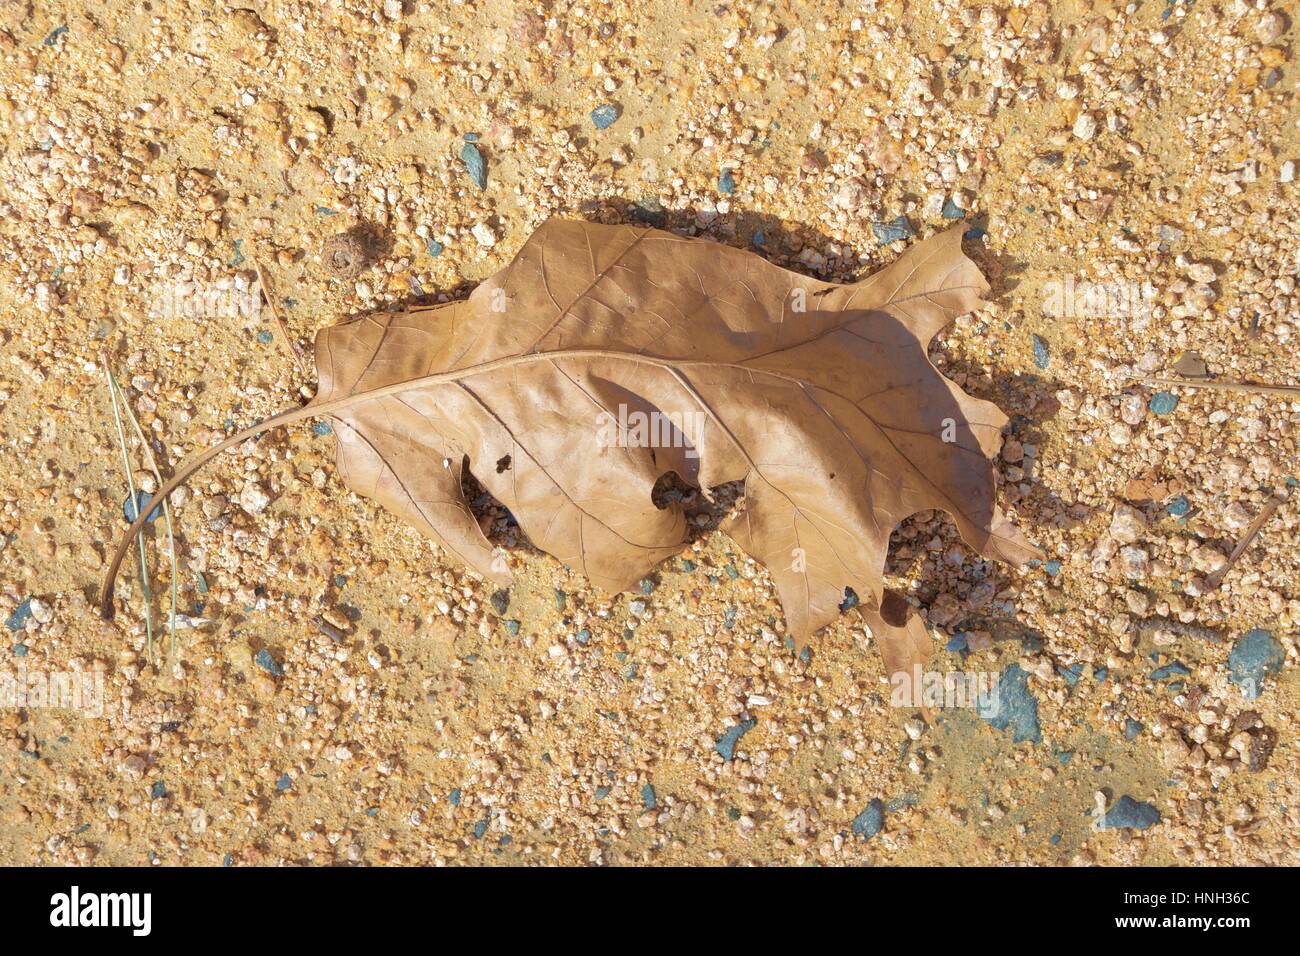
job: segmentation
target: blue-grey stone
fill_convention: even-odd
[[[741,737],[756,725],[756,720],[752,718],[741,722],[731,727],[721,736],[716,740],[715,749],[726,761],[733,759],[735,748]]]
[[[1149,403],[1149,408],[1152,413],[1161,416],[1165,416],[1173,412],[1179,403],[1178,397],[1167,391],[1161,391],[1154,394]]]
[[[151,497],[143,491],[138,490],[133,497],[129,494],[123,502],[123,514],[128,522],[134,522],[140,511],[148,507]],[[146,523],[153,523],[162,513],[161,504],[153,507],[146,517]]]
[[[604,130],[608,128],[619,118],[620,112],[618,108],[611,104],[601,104],[591,111],[590,117],[594,126],[600,130]]]
[[[1034,362],[1036,366],[1040,369],[1046,370],[1050,364],[1050,352],[1047,342],[1041,337],[1036,334],[1032,335],[1032,343]]]
[[[984,716],[985,720],[996,729],[1001,730],[1012,727],[1014,743],[1030,741],[1036,744],[1041,741],[1041,730],[1038,717],[1038,703],[1028,686],[1028,674],[1017,664],[1012,664],[1001,673],[997,687],[997,708],[992,716]]]
[[[852,833],[865,841],[871,839],[880,832],[883,827],[884,815],[884,806],[881,799],[877,798],[872,800],[864,810],[853,819],[851,826]]]
[[[667,213],[659,199],[655,197],[648,197],[637,201],[631,211],[632,218],[651,225],[657,228],[663,228],[667,223]]]
[[[887,222],[872,222],[872,229],[881,245],[886,245],[913,237],[915,233],[906,216],[901,215]]]
[[[1174,676],[1186,676],[1191,674],[1191,670],[1180,661],[1176,660],[1157,668],[1151,672],[1150,677],[1154,680],[1165,680]]]
[[[21,602],[8,617],[6,621],[6,626],[12,631],[16,632],[22,630],[25,626],[26,622],[31,616],[31,598],[29,597]]]
[[[1242,687],[1248,700],[1259,697],[1264,679],[1280,669],[1285,658],[1285,651],[1269,631],[1255,627],[1237,641],[1229,655],[1230,680]]]
[[[278,663],[267,649],[264,648],[257,653],[254,659],[255,663],[261,668],[274,676],[282,676],[282,669]]]
[[[462,148],[460,157],[468,173],[473,181],[481,190],[486,188],[487,180],[487,169],[486,162],[480,150],[472,143],[466,142]]]
[[[1123,795],[1103,817],[1101,823],[1103,829],[1125,828],[1143,830],[1161,822],[1161,814],[1153,804],[1137,801],[1127,795]]]
[[[955,220],[964,218],[967,212],[962,209],[955,203],[951,197],[946,198],[941,211],[941,215],[945,219]]]
[[[1082,674],[1084,665],[1081,663],[1076,663],[1066,667],[1058,666],[1057,670],[1065,680],[1070,687],[1076,685]]]

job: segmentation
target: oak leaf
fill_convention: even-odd
[[[1036,553],[996,506],[993,466],[1007,419],[995,405],[971,397],[937,371],[925,354],[931,338],[956,317],[979,307],[988,283],[962,251],[959,228],[916,243],[892,264],[856,284],[832,284],[787,271],[749,252],[653,229],[550,220],[533,233],[511,263],[461,301],[367,316],[322,330],[316,338],[319,390],[312,401],[233,436],[178,470],[164,494],[214,454],[261,430],[317,415],[335,428],[339,473],[348,487],[401,516],[479,574],[503,585],[511,580],[462,494],[462,463],[514,516],[533,544],[612,592],[629,588],[688,541],[681,509],[655,506],[651,491],[667,471],[703,489],[743,479],[744,502],[726,530],[745,551],[768,567],[791,632],[800,643],[838,615],[847,586],[879,603],[889,536],[898,523],[917,511],[939,509],[951,515],[964,539],[984,556],[1019,563]],[[907,666],[928,654],[913,631],[890,665]],[[103,611],[112,616],[111,586],[122,549],[105,586]]]

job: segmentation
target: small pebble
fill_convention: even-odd
[[[757,721],[753,719],[747,719],[731,727],[715,742],[715,750],[727,761],[732,760],[736,746],[743,735],[747,733],[756,726]]]
[[[872,229],[878,240],[882,246],[909,239],[915,235],[910,223],[906,216],[901,215],[890,221],[886,222],[872,222]]]
[[[460,157],[470,178],[481,191],[487,188],[487,165],[482,153],[474,143],[467,142],[462,146]]]
[[[609,128],[619,117],[619,112],[616,106],[608,104],[602,104],[591,111],[591,120],[594,126],[599,130],[604,130]]]
[[[881,799],[877,798],[872,800],[864,810],[853,819],[851,826],[851,833],[865,841],[871,840],[882,830],[884,819],[884,806]]]

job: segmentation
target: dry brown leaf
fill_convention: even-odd
[[[860,282],[840,286],[787,271],[749,252],[651,229],[551,220],[534,232],[511,264],[484,282],[465,301],[368,316],[323,330],[315,342],[320,388],[312,402],[231,437],[180,469],[163,494],[215,454],[262,430],[316,415],[329,419],[338,438],[338,469],[348,487],[400,515],[483,576],[505,585],[510,580],[461,493],[462,462],[514,516],[534,544],[612,592],[630,587],[687,542],[681,510],[652,503],[652,487],[669,470],[702,488],[744,479],[744,505],[726,531],[770,570],[793,634],[800,643],[837,616],[846,585],[880,600],[889,535],[901,520],[920,510],[949,512],[965,540],[983,555],[1018,563],[1037,554],[995,505],[993,466],[1006,418],[996,406],[969,396],[934,369],[925,352],[930,339],[957,316],[978,307],[988,284],[960,248],[960,227],[915,244],[891,265]],[[658,413],[649,434],[620,432],[611,422],[638,424],[637,413]],[[103,611],[110,617],[118,549],[103,595]]]
[[[923,669],[933,650],[930,636],[919,616],[911,613],[905,598],[897,591],[887,588],[878,609],[857,605],[856,610],[869,627],[879,647],[886,671],[890,676],[901,673],[910,676]]]

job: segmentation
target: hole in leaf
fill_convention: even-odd
[[[880,617],[888,624],[895,627],[902,627],[906,624],[909,607],[907,600],[901,593],[890,589],[886,589],[880,604]]]

